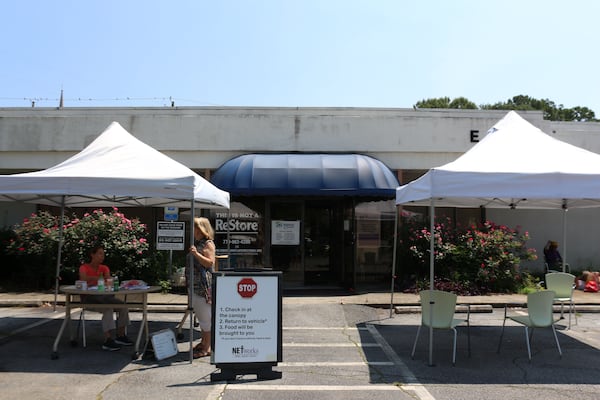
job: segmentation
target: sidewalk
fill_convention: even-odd
[[[419,305],[419,295],[411,293],[395,293],[383,292],[351,293],[340,295],[338,291],[332,291],[331,296],[325,291],[321,291],[318,296],[299,291],[297,292],[284,293],[283,304],[354,304],[388,308],[392,302],[397,312],[416,312]],[[0,307],[16,306],[27,307],[36,307],[54,304],[54,292],[0,292]],[[473,306],[488,306],[492,308],[502,308],[506,303],[526,305],[526,295],[520,294],[495,294],[482,296],[459,296],[458,303],[469,304]],[[187,294],[176,294],[150,293],[148,297],[150,311],[165,312],[184,312],[187,302]],[[579,291],[574,291],[574,301],[576,310],[582,312],[600,312],[600,293],[590,293]],[[65,297],[59,293],[57,299],[57,305],[64,305]]]

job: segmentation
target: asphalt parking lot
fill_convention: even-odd
[[[60,343],[58,360],[50,360],[51,347],[62,320],[61,310],[53,311],[51,307],[0,307],[0,399],[124,399],[139,398],[154,399],[177,398],[222,399],[361,399],[375,395],[381,399],[520,399],[542,397],[546,400],[573,399],[597,399],[600,391],[600,320],[597,313],[581,313],[572,329],[559,328],[558,334],[563,353],[560,358],[549,329],[536,331],[532,341],[533,360],[528,362],[523,328],[509,323],[499,355],[497,349],[503,315],[499,308],[491,312],[471,314],[471,357],[466,352],[466,328],[459,328],[456,366],[451,363],[451,335],[447,332],[436,332],[434,339],[434,366],[428,364],[427,333],[423,331],[414,360],[409,357],[421,314],[412,313],[390,315],[389,310],[364,305],[323,302],[284,304],[282,316],[283,361],[273,369],[283,372],[281,379],[260,381],[253,375],[238,376],[234,382],[211,382],[209,375],[217,370],[208,358],[188,362],[189,340],[187,334],[178,344],[179,354],[161,361],[146,359],[132,360],[129,351],[107,352],[100,350],[100,320],[93,318],[88,324],[88,347],[72,347],[67,339]],[[150,331],[173,329],[182,317],[181,313],[150,313]],[[132,312],[132,321],[139,320],[140,316]]]

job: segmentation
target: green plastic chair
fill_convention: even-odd
[[[561,314],[560,318],[564,319],[564,304],[567,303],[569,307],[569,312],[568,329],[571,329],[571,316],[575,314],[575,322],[577,325],[577,318],[573,301],[573,295],[575,276],[569,273],[557,272],[553,273],[549,273],[545,275],[545,281],[547,289],[555,292],[554,303],[561,303]]]
[[[529,361],[531,362],[531,352],[530,341],[535,328],[551,328],[555,339],[559,354],[562,358],[562,353],[554,325],[553,312],[553,305],[555,297],[555,292],[547,290],[527,294],[527,315],[507,315],[508,305],[505,305],[504,319],[499,343],[497,351],[499,354],[506,321],[508,319],[523,325],[525,329],[525,334]],[[531,328],[531,336],[528,329]]]
[[[470,308],[467,308],[467,319],[461,319],[454,318],[457,299],[457,295],[453,293],[436,290],[424,290],[420,292],[421,310],[421,324],[418,328],[411,355],[413,359],[422,326],[438,329],[451,330],[454,332],[453,344],[452,363],[455,366],[457,333],[456,327],[461,324],[466,322],[467,326],[468,342],[468,351],[470,357],[470,339],[469,324]]]

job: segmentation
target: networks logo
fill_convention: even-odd
[[[254,357],[258,356],[259,352],[260,351],[256,348],[252,347],[253,348],[244,347],[244,345],[236,347],[232,347],[232,355],[237,358],[243,358]]]

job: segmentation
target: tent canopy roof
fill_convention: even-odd
[[[151,206],[180,205],[188,208],[193,200],[200,206],[229,208],[229,193],[220,190],[190,169],[142,142],[129,133],[118,122],[112,122],[107,129],[82,151],[61,163],[45,170],[27,173],[0,176],[0,201],[19,201],[51,205],[60,205],[64,196],[65,206]]]
[[[546,134],[525,120],[512,110],[490,129],[483,139],[455,161],[430,170],[418,179],[398,188],[396,192],[396,204],[430,206],[432,198],[435,206],[461,207],[518,208],[533,208],[540,209],[568,207],[600,207],[600,155],[558,140]]]
[[[377,196],[393,198],[398,182],[393,173],[381,162],[365,155],[353,154],[305,154],[294,153],[292,154],[250,154],[238,156],[222,165],[212,176],[211,182],[235,195],[280,195],[327,196]]]

